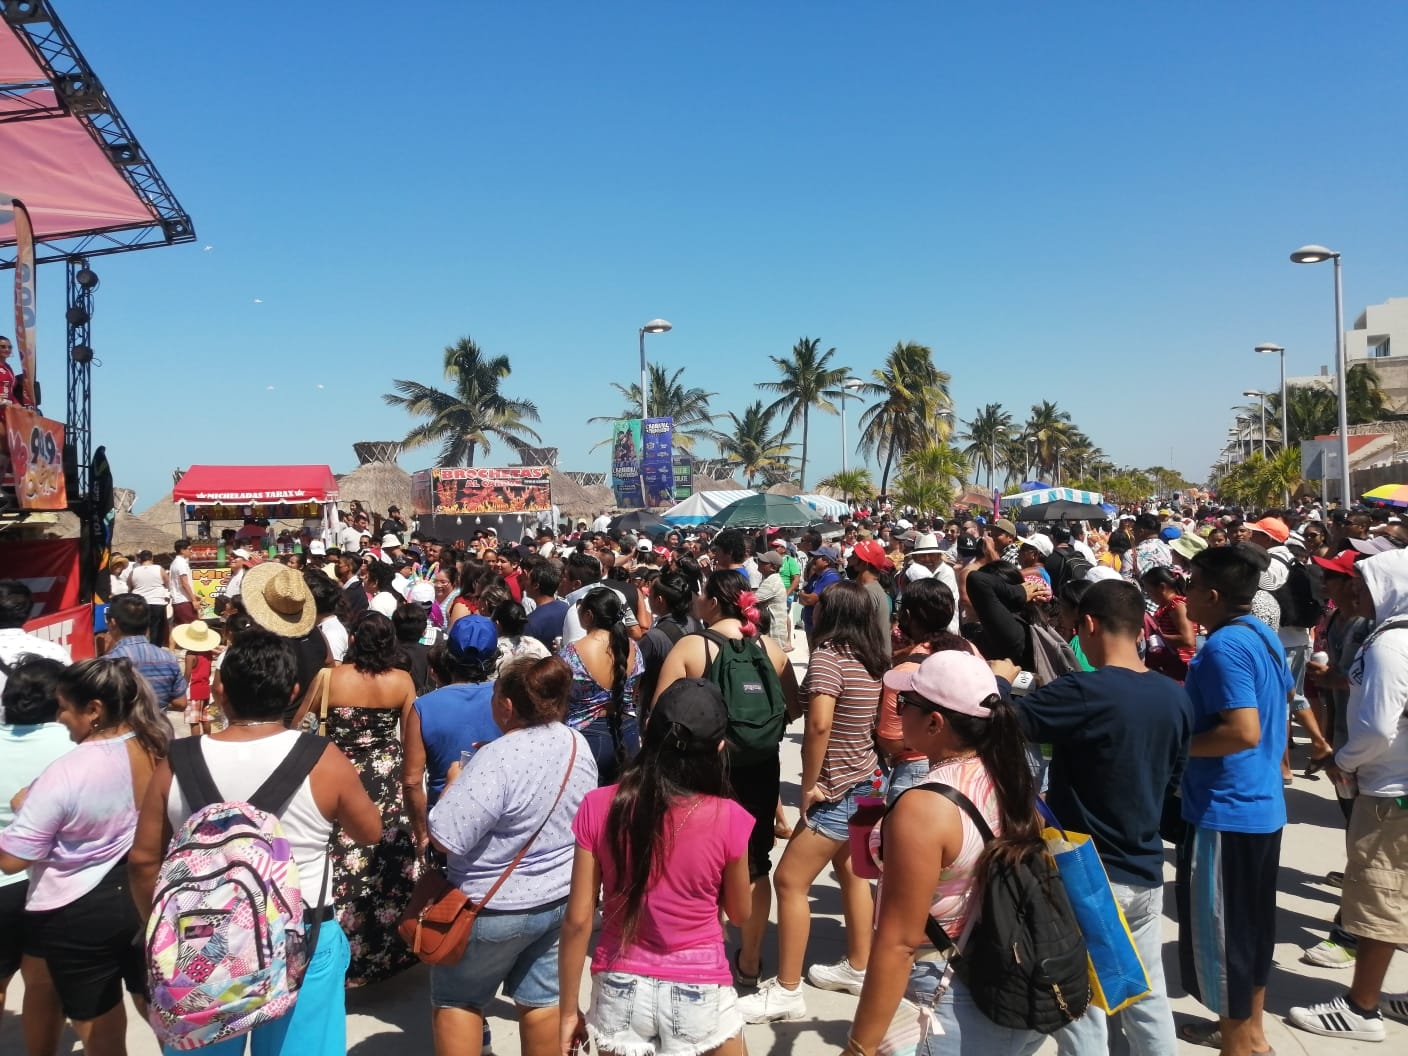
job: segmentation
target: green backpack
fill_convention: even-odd
[[[780,681],[767,651],[757,639],[731,639],[707,629],[699,633],[719,649],[710,667],[709,677],[720,689],[725,702],[728,719],[727,737],[733,762],[741,766],[776,759],[787,721],[786,704]]]

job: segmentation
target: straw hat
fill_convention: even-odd
[[[310,632],[316,620],[316,605],[302,573],[272,561],[257,566],[247,571],[241,586],[241,598],[245,604],[247,613],[261,628],[285,637],[302,637]]]
[[[187,651],[201,653],[213,651],[221,642],[221,636],[201,619],[172,628],[171,637],[174,644]]]

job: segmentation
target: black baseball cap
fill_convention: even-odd
[[[684,678],[671,683],[661,694],[651,711],[645,734],[647,740],[680,752],[697,752],[716,751],[727,731],[727,713],[721,691],[714,682],[700,678]]]

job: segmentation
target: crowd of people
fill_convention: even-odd
[[[1287,784],[1328,774],[1346,820],[1340,911],[1305,959],[1352,973],[1348,992],[1288,1012],[1292,1026],[1327,1037],[1384,1040],[1385,1018],[1408,1021],[1408,996],[1382,993],[1390,958],[1408,939],[1408,634],[1408,527],[1388,511],[1326,510],[1309,503],[1291,509],[1134,508],[1098,525],[1015,523],[1007,518],[858,516],[808,529],[616,531],[605,517],[507,542],[482,529],[469,540],[434,540],[401,519],[355,512],[294,555],[231,547],[233,573],[203,619],[182,552],[115,561],[103,656],[78,663],[22,631],[32,600],[22,583],[0,583],[0,872],[0,985],[21,972],[28,1056],[52,1056],[67,1019],[90,1054],[124,1053],[124,992],[147,1015],[152,957],[139,936],[163,911],[159,879],[205,798],[193,793],[193,765],[220,800],[245,802],[286,769],[311,732],[323,737],[279,815],[314,944],[291,1012],[252,1029],[256,1053],[345,1052],[345,990],[380,983],[418,962],[400,927],[422,881],[433,874],[481,908],[460,957],[431,967],[428,1003],[437,1052],[475,1056],[492,1044],[484,1012],[499,993],[515,1005],[524,1054],[567,1054],[588,1040],[609,1054],[743,1052],[742,1025],[806,1017],[806,983],[859,996],[844,1051],[869,1056],[881,1051],[903,997],[930,1011],[919,1054],[1034,1053],[1045,1034],[994,1023],[974,996],[981,987],[940,948],[968,941],[993,863],[1044,855],[1038,797],[1065,828],[1091,836],[1147,972],[1150,994],[1115,1014],[1093,1006],[1054,1033],[1062,1054],[1174,1054],[1181,1039],[1239,1056],[1270,1051],[1264,1028]],[[1175,860],[1181,983],[1214,1017],[1175,1030],[1160,946],[1166,852]],[[829,864],[840,884],[845,957],[808,964],[812,887]],[[802,764],[796,800],[784,802],[779,743],[798,718]],[[853,822],[873,799],[889,804],[865,843],[879,886],[857,864]],[[1309,738],[1303,777],[1292,768],[1291,722]],[[243,1052],[243,1035],[205,1041],[210,1051]],[[958,796],[904,794],[941,785]],[[592,999],[578,1002],[588,963]]]

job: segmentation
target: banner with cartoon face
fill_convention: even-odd
[[[28,510],[64,510],[68,506],[63,469],[64,424],[60,422],[44,418],[31,410],[12,404],[4,407],[5,437],[8,449],[8,465],[5,472],[6,483],[13,481],[19,507]]]

